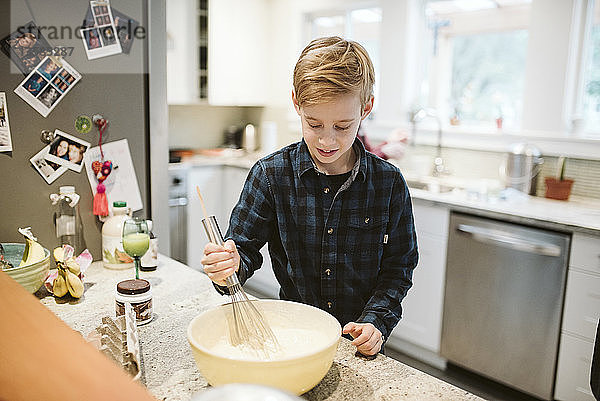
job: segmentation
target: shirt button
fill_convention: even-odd
[[[331,270],[330,269],[326,269],[325,272],[327,276],[330,276],[331,272]]]
[[[323,190],[325,194],[329,193],[330,189],[329,187],[325,187]]]
[[[327,302],[327,305],[330,310],[332,307],[332,302]]]
[[[332,229],[334,228],[329,228],[327,231],[328,234],[332,234],[334,230]]]

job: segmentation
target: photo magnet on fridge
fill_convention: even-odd
[[[98,58],[120,53],[122,52],[122,48],[117,36],[117,32],[109,1],[90,1],[91,17],[86,15],[83,26],[80,30],[81,35],[88,60],[92,60]]]
[[[52,162],[68,168],[79,173],[83,166],[83,161],[85,153],[90,147],[90,143],[56,129],[54,133],[54,140],[50,143],[48,152],[45,156],[45,159]]]
[[[19,27],[19,29],[0,40],[0,45],[2,52],[6,54],[24,75],[31,73],[36,67],[48,54],[52,54],[54,49],[43,36],[41,32],[33,21]]]
[[[5,92],[0,92],[0,152],[5,152],[12,151],[12,142],[9,123],[8,112]]]
[[[47,117],[48,115],[81,78],[81,75],[62,58],[53,56],[47,56],[40,63],[21,83],[14,91],[19,96],[43,116]]]
[[[30,159],[30,161],[33,166],[49,185],[53,182],[65,172],[68,170],[67,167],[54,163],[45,159],[50,149],[50,145],[46,146]]]
[[[140,25],[138,21],[135,20],[123,13],[122,13],[113,7],[111,7],[116,33],[122,49],[122,53],[129,54],[132,47],[135,36],[134,35],[138,26]],[[93,14],[91,6],[89,6],[86,15],[82,24],[84,31],[87,27],[89,30],[96,27],[96,19]]]

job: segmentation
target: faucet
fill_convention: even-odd
[[[415,147],[416,129],[417,123],[423,120],[427,117],[435,118],[438,127],[437,134],[437,146],[436,155],[432,172],[432,176],[441,176],[449,173],[449,170],[445,166],[441,153],[442,131],[442,124],[439,115],[435,109],[429,108],[422,108],[415,111],[411,112],[410,119],[412,126],[412,132],[411,145]]]

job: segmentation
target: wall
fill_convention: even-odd
[[[99,259],[101,255],[101,225],[92,213],[92,193],[84,168],[80,174],[69,170],[49,186],[32,166],[28,160],[45,145],[39,140],[41,129],[53,130],[58,128],[93,144],[98,142],[97,130],[82,135],[77,134],[73,126],[75,118],[82,114],[91,115],[101,112],[110,122],[105,142],[128,138],[143,203],[146,207],[149,201],[148,190],[147,140],[144,41],[136,40],[129,55],[120,54],[91,61],[86,59],[81,38],[66,42],[46,38],[55,45],[74,46],[73,56],[67,60],[84,76],[46,119],[12,92],[25,77],[11,71],[11,61],[0,53],[0,90],[6,92],[13,145],[13,153],[0,153],[0,206],[0,242],[24,242],[16,228],[30,226],[44,247],[51,249],[58,245],[52,219],[53,209],[48,196],[64,185],[74,185],[81,196],[80,206],[86,242],[95,259]],[[89,3],[76,0],[61,0],[59,8],[56,3],[40,0],[28,0],[39,26],[80,25]],[[18,26],[33,19],[24,1],[5,2],[0,18],[0,36],[4,37]],[[140,21],[145,27],[143,3],[119,1],[114,7]]]
[[[223,131],[231,125],[259,124],[261,120],[262,107],[238,107],[199,105],[169,105],[169,149],[178,149],[214,148],[223,145]]]

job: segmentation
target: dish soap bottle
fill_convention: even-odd
[[[75,251],[75,255],[79,255],[86,247],[85,241],[83,235],[83,228],[79,208],[79,201],[80,197],[75,191],[75,186],[61,186],[59,189],[59,194],[51,194],[50,197],[53,205],[56,205],[54,216],[54,222],[56,231],[56,235],[60,246],[68,244],[73,247]]]
[[[122,241],[122,235],[124,222],[132,215],[125,201],[115,201],[113,204],[113,215],[106,220],[102,228],[102,242],[103,264],[105,268],[116,270],[128,269],[134,267],[133,259],[124,251]]]
[[[147,220],[147,224],[149,232],[150,241],[148,250],[141,259],[141,264],[140,269],[143,271],[153,271],[157,269],[158,262],[157,257],[158,249],[157,238],[152,230],[153,226],[152,220]]]

